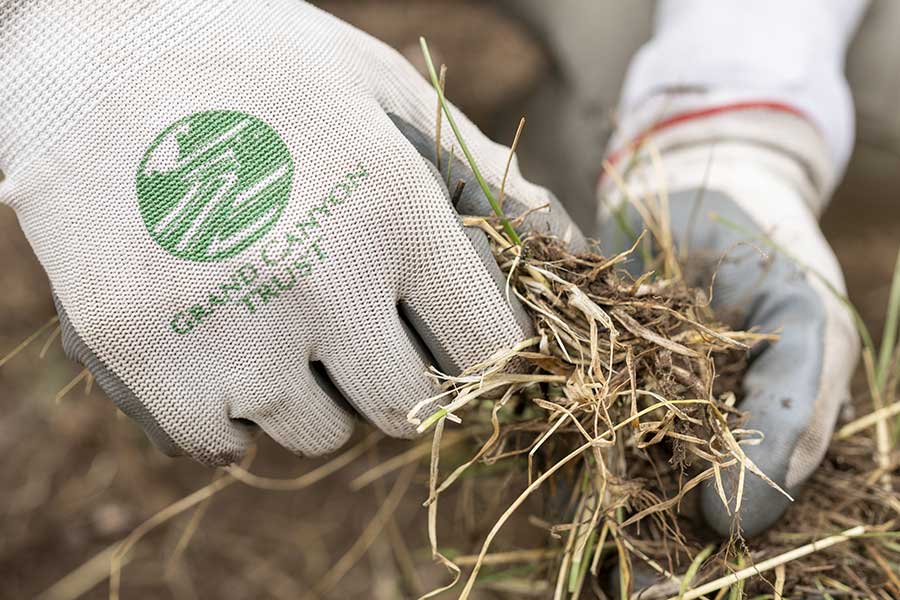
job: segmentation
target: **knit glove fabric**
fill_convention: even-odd
[[[465,230],[443,184],[449,156],[463,156],[447,134],[443,135],[441,176],[433,163],[436,95],[406,61],[379,41],[298,0],[243,2],[236,0],[127,1],[81,0],[0,0],[0,169],[5,173],[0,199],[13,207],[52,284],[68,354],[88,367],[107,394],[167,453],[186,453],[208,464],[228,464],[243,455],[257,425],[287,449],[309,456],[335,450],[350,437],[356,411],[390,435],[409,436],[415,431],[405,418],[411,406],[436,392],[425,371],[431,361],[453,373],[529,336],[529,323],[520,309],[506,301],[501,276],[480,233]],[[548,204],[550,208],[531,214],[525,224],[580,246],[583,239],[547,191],[524,182],[514,161],[506,186],[506,210],[513,215]],[[509,150],[489,141],[458,112],[457,121],[489,185],[499,187]],[[470,183],[459,205],[460,212],[486,214],[482,191]],[[472,179],[462,162],[454,162],[452,178]]]

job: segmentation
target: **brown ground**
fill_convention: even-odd
[[[78,385],[57,404],[53,398],[80,370],[64,358],[57,342],[50,345],[45,358],[39,358],[40,342],[0,369],[0,583],[0,598],[31,598],[121,538],[151,514],[209,482],[212,472],[187,460],[168,460],[149,447],[138,430],[97,391],[88,394]],[[166,563],[187,523],[185,516],[161,528],[138,547],[134,562],[124,570],[123,598],[300,598],[330,570],[366,529],[396,479],[390,478],[354,494],[347,483],[365,468],[366,461],[309,490],[286,493],[260,491],[237,484],[215,496],[187,552],[166,572]],[[343,18],[381,28],[377,34],[407,51],[421,33],[428,35],[436,51],[453,69],[449,94],[487,130],[505,116],[501,108],[523,97],[543,73],[547,63],[527,33],[479,4],[456,2],[452,11],[443,3],[327,2]],[[845,270],[851,296],[874,332],[879,332],[900,233],[900,172],[897,157],[861,146],[823,224]],[[396,512],[369,549],[335,584],[330,592],[309,597],[397,599],[422,591],[407,565],[414,564],[425,584],[442,581],[443,569],[432,566],[427,550],[421,502],[427,494],[420,469]],[[1,208],[0,221],[0,356],[46,322],[53,314],[46,280],[8,208]],[[313,465],[265,443],[253,471],[284,477],[306,471]],[[440,525],[450,544],[465,554],[476,550],[481,540],[458,535],[467,516]],[[503,540],[504,548],[532,547],[544,532],[524,521]],[[474,477],[466,486],[481,516],[507,499],[494,490],[482,494]],[[410,447],[402,442],[384,442],[369,457],[372,464]],[[487,572],[480,598],[496,597],[485,588],[503,584]],[[100,576],[86,598],[102,598],[108,593]],[[404,556],[399,538],[405,539],[411,556]],[[81,572],[101,576],[105,567]],[[474,85],[489,79],[492,85]]]

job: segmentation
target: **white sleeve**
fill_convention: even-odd
[[[680,114],[757,103],[783,109],[805,116],[821,134],[831,160],[832,176],[836,178],[842,173],[852,149],[854,133],[854,113],[851,95],[843,72],[846,49],[866,8],[866,0],[659,0],[657,7],[654,37],[634,56],[627,76],[620,105],[620,131],[616,137],[619,143],[633,139],[655,124],[651,113],[670,119]]]

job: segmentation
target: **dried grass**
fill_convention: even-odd
[[[894,593],[900,546],[894,541],[900,500],[894,492],[900,455],[859,433],[894,414],[892,404],[841,428],[826,462],[810,483],[801,502],[772,533],[750,543],[736,538],[710,547],[690,510],[679,510],[690,492],[710,480],[732,514],[741,507],[743,481],[758,476],[777,488],[746,456],[741,448],[761,442],[761,433],[746,429],[736,396],[749,345],[772,336],[732,330],[716,321],[703,291],[685,286],[677,269],[672,279],[632,278],[616,268],[628,253],[609,258],[591,254],[571,255],[557,241],[536,235],[515,246],[495,221],[469,217],[466,224],[485,230],[513,294],[532,317],[537,336],[455,377],[432,372],[443,389],[444,408],[432,415],[421,414],[424,400],[409,417],[423,431],[436,424],[429,504],[432,508],[474,465],[505,463],[528,483],[485,534],[480,552],[450,567],[455,570],[471,565],[459,598],[469,598],[483,567],[518,555],[505,549],[491,555],[492,545],[501,529],[530,496],[542,492],[567,498],[562,511],[540,515],[548,524],[548,546],[521,553],[521,561],[543,560],[553,598],[584,598],[585,580],[618,568],[622,598],[637,593],[635,571],[654,571],[667,581],[643,592],[641,598],[697,598],[723,589],[740,596],[740,589],[802,598],[820,588],[832,595]],[[438,469],[441,432],[446,421],[461,422],[451,433],[480,432],[470,436],[471,458],[442,475]],[[739,483],[735,498],[727,498],[721,482],[726,470],[737,471]],[[824,566],[844,565],[851,574],[825,573]],[[672,247],[654,247],[660,264]],[[432,548],[438,548],[437,531],[431,531]],[[848,448],[862,444],[867,449],[850,453]],[[482,479],[480,486],[504,485]]]

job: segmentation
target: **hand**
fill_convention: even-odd
[[[530,322],[503,294],[503,281],[481,233],[464,230],[443,184],[452,145],[449,132],[443,136],[441,173],[433,165],[436,94],[408,63],[382,43],[308,5],[293,0],[144,2],[54,0],[38,3],[14,0],[0,4],[0,167],[6,175],[0,197],[12,205],[52,283],[67,353],[90,369],[103,390],[168,453],[186,453],[209,465],[235,462],[251,442],[255,424],[291,451],[311,456],[335,450],[351,436],[354,410],[389,434],[408,437],[415,432],[405,417],[413,404],[436,393],[425,371],[430,361],[453,373],[527,337]],[[506,208],[512,215],[550,204],[526,222],[578,245],[584,241],[549,193],[524,181],[514,163],[506,187]],[[489,184],[499,188],[508,150],[489,141],[459,113],[456,118]],[[477,185],[466,185],[459,210],[488,212]],[[471,178],[461,162],[455,161],[452,178]]]
[[[716,117],[696,124],[685,124],[655,136],[648,144],[655,144],[662,153],[664,176],[647,164],[639,164],[627,184],[639,198],[642,191],[659,191],[659,180],[666,181],[673,238],[691,265],[704,264],[707,276],[716,271],[712,302],[719,315],[739,315],[738,326],[779,333],[779,340],[751,352],[751,363],[743,383],[744,399],[739,408],[751,413],[746,427],[765,434],[761,444],[742,447],[747,455],[769,478],[793,495],[824,457],[842,403],[849,397],[849,381],[858,356],[858,340],[849,312],[819,278],[824,277],[837,293],[844,293],[843,280],[835,257],[823,237],[810,207],[815,205],[816,191],[808,173],[822,173],[799,163],[795,156],[816,156],[813,151],[788,154],[761,144],[749,143],[740,134],[731,139],[721,133],[752,131],[761,136],[772,131],[806,149],[817,148],[817,133],[798,116],[761,111],[746,115]],[[730,508],[726,510],[712,482],[702,490],[702,508],[707,522],[724,537],[738,524],[744,535],[753,536],[774,524],[790,503],[790,499],[761,479],[747,472],[740,514],[734,515],[738,468],[725,470],[724,485]],[[620,229],[608,218],[602,227],[601,246],[607,251],[624,243]],[[638,231],[643,227],[634,211],[630,211],[631,226]],[[771,248],[770,241],[791,253],[791,257]]]

